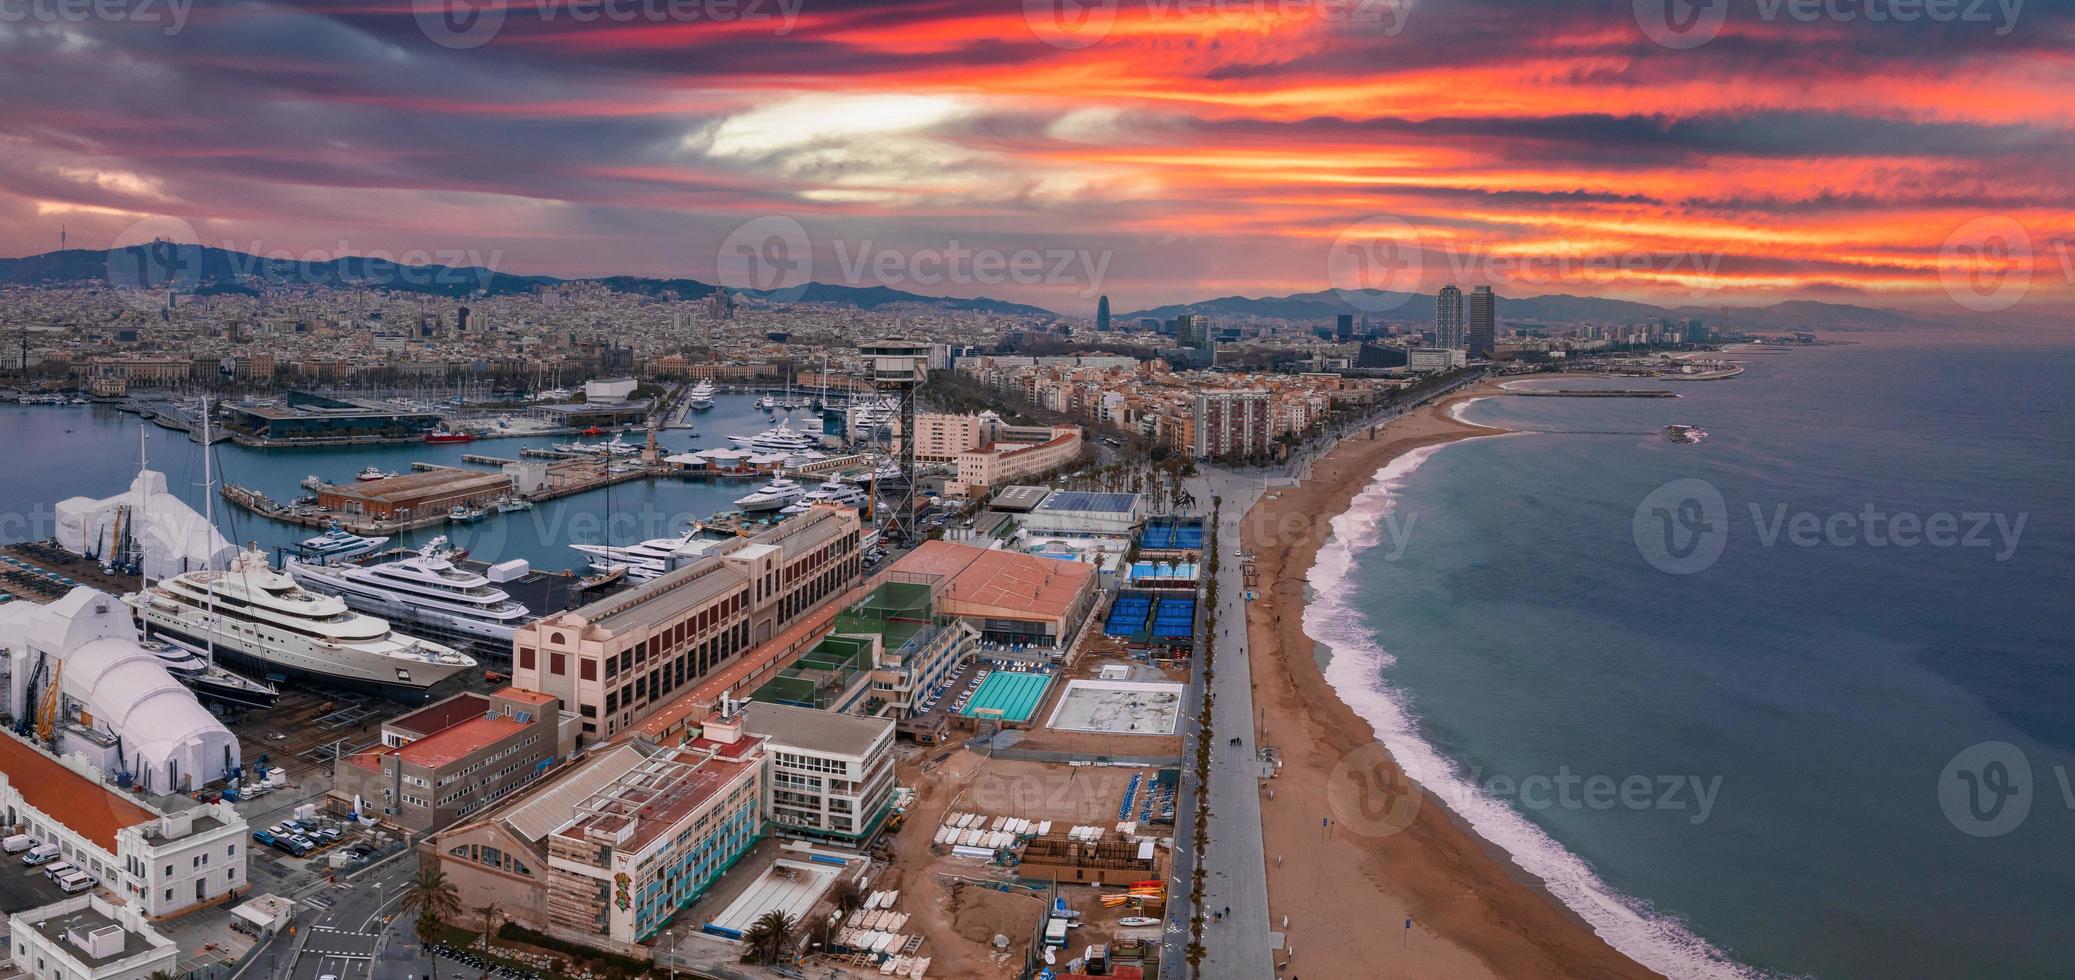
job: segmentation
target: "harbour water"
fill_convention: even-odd
[[[1475,439],[1400,458],[1354,503],[1314,569],[1307,625],[1330,648],[1329,679],[1417,776],[1620,948],[1670,975],[2066,977],[2075,943],[2075,672],[2071,667],[2075,429],[2068,418],[2075,349],[1992,345],[1956,358],[1952,343],[1884,343],[1753,356],[1741,379],[1679,385],[1680,399],[1489,398],[1469,405],[1465,420],[1535,432]],[[1711,435],[1693,446],[1665,439],[1666,423],[1698,424]]]
[[[129,485],[138,470],[139,428],[148,434],[144,446],[150,468],[166,473],[169,488],[202,510],[202,448],[189,437],[103,406],[25,406],[0,404],[0,428],[13,461],[0,475],[0,544],[53,537],[55,503],[72,496],[110,497]],[[706,482],[659,477],[541,503],[530,511],[488,515],[476,522],[415,530],[388,545],[415,544],[441,533],[482,561],[525,559],[541,570],[581,569],[583,557],[567,545],[603,541],[609,520],[611,542],[620,545],[681,533],[689,523],[732,508],[732,502],[758,485],[748,481]],[[306,493],[298,483],[311,474],[330,482],[349,482],[369,464],[387,472],[408,472],[413,461],[479,468],[461,460],[465,454],[517,459],[522,449],[572,441],[567,435],[489,439],[463,444],[412,444],[259,450],[221,441],[215,448],[216,479],[257,489],[280,502]],[[726,435],[752,435],[776,424],[746,395],[721,395],[712,411],[692,413],[693,430],[665,429],[657,438],[665,454],[732,446]],[[217,525],[232,540],[273,550],[313,536],[314,530],[263,519],[218,500]],[[819,432],[820,420],[803,410],[790,413],[795,427]],[[623,437],[639,443],[639,433]]]

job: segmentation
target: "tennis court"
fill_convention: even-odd
[[[999,709],[1001,720],[1013,723],[1027,722],[1033,715],[1050,683],[1050,675],[1038,673],[994,670],[980,685],[959,712],[967,716],[977,716],[981,710]]]

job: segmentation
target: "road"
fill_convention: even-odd
[[[1193,913],[1187,893],[1194,860],[1203,859],[1207,871],[1203,909],[1205,958],[1199,975],[1208,978],[1264,978],[1273,976],[1260,803],[1260,766],[1254,729],[1253,692],[1246,634],[1244,567],[1238,556],[1241,520],[1267,486],[1287,483],[1287,478],[1264,479],[1260,472],[1205,466],[1186,488],[1205,504],[1220,497],[1218,635],[1208,638],[1216,646],[1212,762],[1207,787],[1197,787],[1186,765],[1178,816],[1184,827],[1190,826],[1198,793],[1207,793],[1211,811],[1205,838],[1213,843],[1202,853],[1193,848],[1178,849],[1167,941],[1163,946],[1163,976],[1186,976],[1186,922]],[[1203,684],[1200,660],[1192,680],[1191,709],[1186,716],[1184,758],[1192,760],[1199,735],[1195,721]]]
[[[247,975],[278,980],[314,980],[327,974],[345,980],[385,980],[432,976],[431,962],[416,955],[417,943],[409,916],[397,914],[403,890],[415,876],[419,862],[408,850],[352,878],[328,885],[320,881],[290,896],[303,905],[296,918],[296,936],[256,965]]]

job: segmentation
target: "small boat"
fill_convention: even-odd
[[[1697,426],[1690,425],[1672,424],[1665,427],[1668,438],[1675,443],[1689,444],[1696,443],[1707,437],[1708,433]]]
[[[1160,925],[1160,919],[1144,916],[1127,916],[1118,919],[1118,925],[1126,927],[1148,927]]]
[[[423,441],[432,444],[457,443],[467,443],[475,441],[477,437],[471,432],[440,428],[426,434]]]
[[[376,466],[370,465],[359,472],[355,478],[360,481],[375,481],[389,478],[392,474],[386,473]]]
[[[531,510],[534,506],[533,502],[522,498],[508,497],[499,500],[496,506],[497,513],[510,513]]]
[[[299,482],[299,486],[305,489],[312,490],[319,490],[326,485],[324,481],[314,473],[307,476]]]
[[[449,522],[462,523],[471,522],[485,517],[488,512],[481,508],[472,508],[462,505],[456,505],[450,509],[448,516]]]

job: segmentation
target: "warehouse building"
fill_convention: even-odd
[[[1070,642],[1095,604],[1097,572],[1092,564],[993,550],[945,541],[928,541],[893,564],[893,572],[941,578],[944,584],[933,602],[939,612],[966,620],[985,640],[997,643],[1057,647]]]

